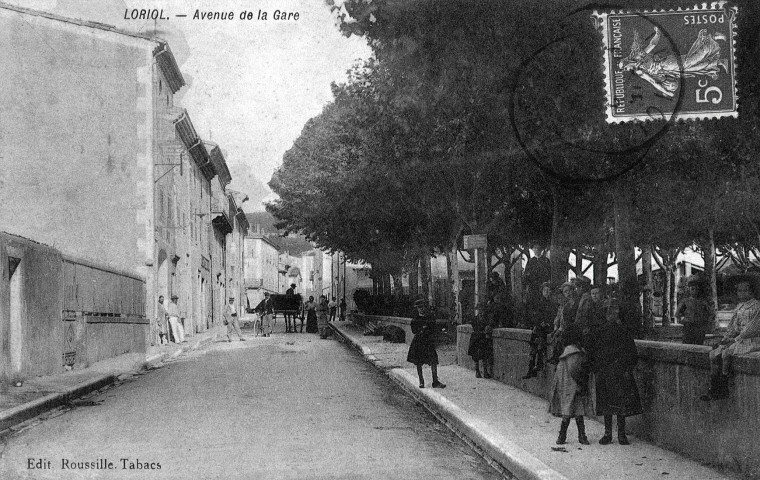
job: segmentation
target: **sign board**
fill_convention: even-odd
[[[481,235],[464,235],[464,249],[471,250],[469,249],[486,248],[487,246],[487,236],[483,234]]]

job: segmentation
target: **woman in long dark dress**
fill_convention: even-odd
[[[629,445],[625,431],[626,417],[641,414],[642,410],[638,389],[633,374],[638,359],[636,346],[632,335],[625,327],[612,318],[603,326],[595,330],[592,336],[593,346],[591,360],[595,380],[596,400],[596,415],[604,417],[605,433],[598,443],[605,445],[612,442],[612,415],[617,417],[618,440],[621,445]]]
[[[314,300],[314,296],[309,296],[309,301],[306,303],[305,308],[307,316],[306,333],[319,333],[318,325],[317,316],[316,312],[317,304]]]
[[[411,329],[414,336],[410,345],[406,360],[416,365],[419,381],[420,388],[424,388],[424,378],[422,368],[424,364],[430,365],[432,373],[432,388],[444,388],[447,386],[439,381],[437,373],[438,358],[435,346],[434,330],[435,326],[435,322],[426,311],[426,304],[424,300],[416,300],[415,305],[417,312],[411,323]]]

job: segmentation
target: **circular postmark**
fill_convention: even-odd
[[[557,37],[536,50],[519,67],[509,91],[508,115],[515,140],[530,160],[553,182],[571,186],[613,181],[623,176],[647,160],[649,151],[665,137],[680,118],[686,90],[686,80],[695,76],[691,52],[714,39],[710,35],[720,40],[720,33],[700,32],[687,54],[682,54],[686,33],[669,31],[675,23],[659,13],[626,12],[620,15],[597,12],[601,9],[624,12],[623,7],[591,4],[568,13],[560,24]],[[632,112],[637,114],[610,120],[609,113]],[[713,47],[713,58],[719,56],[719,47]],[[671,12],[682,17],[685,12]]]

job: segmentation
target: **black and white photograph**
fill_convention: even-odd
[[[760,480],[760,241],[760,1],[616,0],[114,0],[0,0],[0,433],[0,479],[483,480]]]

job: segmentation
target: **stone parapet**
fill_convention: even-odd
[[[760,354],[741,355],[735,358],[729,399],[703,403],[699,398],[709,387],[709,347],[666,342],[636,340],[639,359],[635,374],[645,413],[628,419],[628,429],[637,436],[705,463],[715,464],[755,476],[760,474],[760,443],[749,441],[760,428]],[[547,399],[555,367],[550,364],[534,378],[523,380],[528,368],[530,331],[522,329],[495,329],[494,334],[494,379]],[[467,368],[475,368],[472,360],[467,354],[472,328],[469,324],[457,327],[458,364]]]
[[[351,319],[355,325],[366,326],[369,322],[381,325],[394,325],[405,331],[405,343],[410,344],[413,337],[411,326],[412,318],[374,315],[368,315],[357,313],[351,313]],[[441,328],[448,326],[448,320],[442,319],[437,319],[436,322]]]

